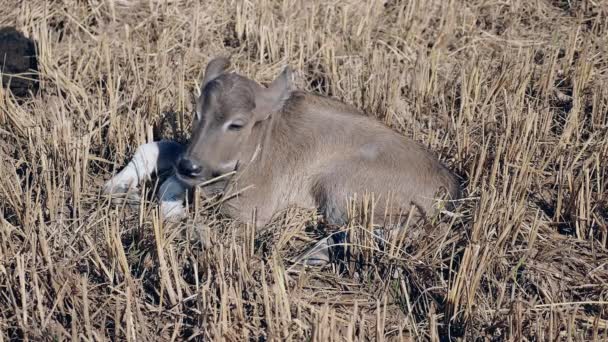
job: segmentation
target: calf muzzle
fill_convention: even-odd
[[[177,164],[177,171],[180,175],[191,178],[195,178],[200,176],[202,171],[202,167],[198,164],[187,158],[181,158]]]

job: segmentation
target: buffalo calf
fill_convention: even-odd
[[[398,222],[408,215],[412,205],[418,208],[421,216],[435,212],[438,193],[444,192],[451,200],[459,197],[459,185],[455,176],[429,151],[354,108],[337,100],[296,90],[291,79],[291,72],[288,67],[267,87],[236,73],[225,72],[230,62],[225,58],[217,58],[210,61],[206,68],[196,109],[191,140],[186,147],[167,140],[141,145],[127,166],[105,185],[105,193],[128,193],[154,172],[174,168],[175,172],[161,187],[159,193],[161,210],[164,217],[174,219],[184,216],[183,196],[190,187],[199,186],[207,196],[233,192],[240,193],[221,204],[221,210],[233,218],[244,221],[249,220],[254,209],[257,213],[257,224],[265,225],[274,213],[289,206],[317,208],[329,224],[343,225],[346,221],[348,198],[354,195],[375,194],[375,217],[377,223]]]

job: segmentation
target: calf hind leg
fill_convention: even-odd
[[[346,208],[347,199],[346,195],[338,190],[339,188],[335,182],[327,178],[320,178],[312,185],[311,194],[319,210],[327,223],[331,225],[344,226],[347,222],[347,206]],[[322,266],[332,262],[332,250],[339,248],[346,240],[346,232],[338,232],[320,240],[310,249],[298,258],[303,264],[310,266]]]
[[[350,194],[340,191],[346,188],[343,184],[339,184],[340,179],[333,179],[320,179],[313,184],[312,193],[318,208],[323,215],[327,223],[331,225],[343,226],[347,224],[348,217],[347,206]],[[349,236],[347,232],[343,231],[333,234],[320,240],[309,250],[300,257],[301,262],[310,266],[322,266],[340,258],[340,249],[344,248],[344,244],[348,242]],[[384,229],[374,229],[372,236],[380,248],[383,249],[386,243],[385,233]]]

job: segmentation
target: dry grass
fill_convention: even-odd
[[[222,1],[2,0],[0,25],[15,25],[39,43],[41,91],[37,97],[20,104],[7,93],[0,94],[0,341],[27,338],[34,340],[248,340],[454,340],[602,340],[608,337],[608,8],[602,0],[410,1]],[[196,79],[211,56],[231,52],[236,71],[268,83],[287,62],[297,71],[298,86],[348,101],[430,148],[462,176],[467,191],[455,212],[409,230],[391,241],[383,253],[372,245],[366,231],[369,221],[361,207],[353,206],[351,229],[357,233],[352,243],[353,259],[334,268],[302,270],[292,265],[291,257],[328,231],[309,229],[315,213],[294,209],[281,214],[267,227],[240,226],[216,214],[217,204],[197,197],[188,222],[172,226],[160,224],[154,201],[137,208],[111,206],[100,194],[100,185],[127,162],[138,144],[163,137],[187,141]]]

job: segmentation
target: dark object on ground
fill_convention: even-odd
[[[2,74],[2,87],[9,87],[13,94],[18,97],[23,97],[28,95],[28,90],[32,90],[34,94],[38,91],[38,67],[35,42],[22,34],[13,27],[4,27],[0,29],[0,71]]]

